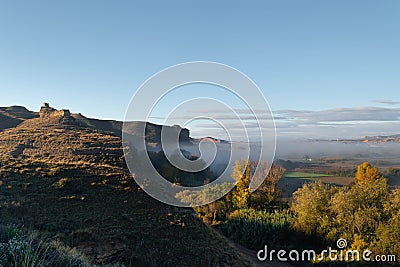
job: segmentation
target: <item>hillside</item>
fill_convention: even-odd
[[[3,129],[11,128],[15,127],[24,121],[28,119],[30,119],[35,118],[39,116],[37,113],[29,111],[25,107],[17,106],[13,106],[9,107],[0,107],[0,131],[5,130]]]
[[[40,117],[40,112],[36,112],[30,111],[24,107],[20,106],[12,106],[10,107],[0,107],[0,131],[10,128],[14,128],[23,122],[27,120]],[[69,117],[75,122],[73,124],[88,128],[109,132],[120,137],[121,138],[123,122],[114,120],[104,120],[88,118],[79,113],[71,113]],[[166,127],[169,128],[169,126],[163,126],[147,122],[135,121],[127,121],[125,126],[129,131],[129,133],[139,136],[143,135],[138,131],[142,129],[144,123],[146,123],[146,141],[149,142],[159,143],[161,134],[162,127]],[[189,130],[184,128],[183,129],[179,128],[180,132],[180,140],[184,142],[191,142]],[[54,108],[49,107],[50,110],[56,111]],[[49,104],[44,103],[43,107]],[[37,124],[37,120],[32,122]]]
[[[58,239],[84,253],[92,263],[122,262],[128,265],[169,266],[243,266],[247,264],[226,241],[195,217],[192,210],[176,208],[163,204],[151,198],[136,185],[126,167],[121,146],[121,139],[118,130],[122,126],[117,122],[93,120],[65,111],[35,113],[22,108],[1,108],[0,135],[0,216],[2,224],[16,224],[32,230],[36,230],[46,238]]]

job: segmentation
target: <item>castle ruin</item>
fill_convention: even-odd
[[[48,118],[65,117],[70,117],[70,111],[67,109],[58,110],[51,107],[50,107],[48,103],[43,103],[43,104],[39,112],[39,114],[40,118],[45,119],[43,118]]]

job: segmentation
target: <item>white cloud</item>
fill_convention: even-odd
[[[361,137],[367,135],[371,135],[392,134],[400,132],[400,108],[366,107],[357,107],[355,108],[341,108],[317,111],[297,110],[281,110],[274,112],[280,116],[287,117],[286,121],[292,122],[296,127],[278,129],[278,133],[281,135],[301,137],[320,138],[333,138],[356,137]]]
[[[313,138],[332,138],[361,137],[366,135],[387,134],[393,134],[400,133],[400,108],[389,108],[369,106],[365,107],[341,108],[316,111],[306,110],[280,110],[273,112],[276,127],[278,136],[285,136]],[[236,116],[217,109],[207,110],[205,109],[192,111],[180,117],[179,119],[191,119],[197,116],[210,117],[217,120],[234,134],[239,133],[243,122],[250,135],[259,133],[259,124],[250,110],[235,110],[241,119],[239,122]],[[192,133],[198,136],[210,136],[219,137],[221,128],[218,127],[215,122],[211,123],[205,121],[196,125],[196,129],[192,129]],[[259,109],[257,114],[261,114],[259,123],[265,127],[263,130],[269,130],[273,126],[267,112],[262,113]]]
[[[381,99],[377,100],[375,100],[372,102],[388,105],[400,105],[400,101],[396,101],[385,99]]]
[[[335,122],[358,121],[399,121],[400,115],[400,108],[392,108],[370,107],[358,107],[356,108],[341,108],[318,111],[292,110],[281,110],[274,112],[282,117],[286,117],[287,119],[307,124],[317,124],[323,122]]]

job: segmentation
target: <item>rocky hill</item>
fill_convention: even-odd
[[[45,122],[45,124],[56,124],[61,123],[57,120],[69,120],[69,124],[74,124],[79,126],[111,133],[121,138],[123,122],[112,120],[103,120],[88,118],[79,113],[70,113],[68,109],[58,110],[50,107],[48,103],[44,103],[39,112],[28,111],[25,107],[18,106],[4,107],[0,107],[0,131],[10,128],[13,128],[24,122],[31,119],[40,118],[43,120],[35,120],[27,122],[32,125],[39,123]],[[177,128],[180,132],[180,140],[183,142],[191,142],[190,133],[188,129],[177,126],[163,126],[147,122],[136,121],[126,122],[125,128],[129,130],[129,133],[141,136],[140,130],[143,128],[143,124],[146,124],[146,142],[159,143],[161,134],[162,127]]]
[[[18,106],[12,106],[10,107],[0,107],[0,131],[5,130],[3,129],[11,128],[15,127],[25,120],[35,118],[39,116],[38,113],[32,112],[28,110],[24,107]]]
[[[66,110],[58,111],[44,104],[40,112],[31,112],[22,107],[0,108],[0,115],[0,214],[1,224],[17,224],[36,231],[47,238],[56,239],[83,252],[94,264],[118,262],[134,266],[243,266],[247,264],[226,241],[195,217],[191,209],[180,209],[165,205],[146,195],[135,183],[125,165],[121,143],[121,122],[89,119],[79,114],[72,114]],[[156,142],[159,126],[149,125],[149,136]]]

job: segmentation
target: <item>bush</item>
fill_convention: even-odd
[[[56,182],[52,184],[52,188],[53,187],[57,189],[60,189],[67,185],[69,181],[69,179],[67,178],[62,178],[60,179]]]
[[[246,247],[253,249],[260,249],[267,245],[277,248],[292,247],[288,241],[293,236],[294,232],[290,226],[292,217],[291,213],[287,210],[270,212],[264,211],[257,211],[253,209],[240,209],[242,210],[237,210],[231,213],[227,221],[219,226],[219,228],[225,235]]]
[[[0,226],[0,266],[57,266],[90,266],[87,260],[79,252],[74,249],[68,248],[57,241],[53,241],[49,243],[45,242],[33,233],[29,234],[24,234],[23,231],[14,225],[8,226]]]

